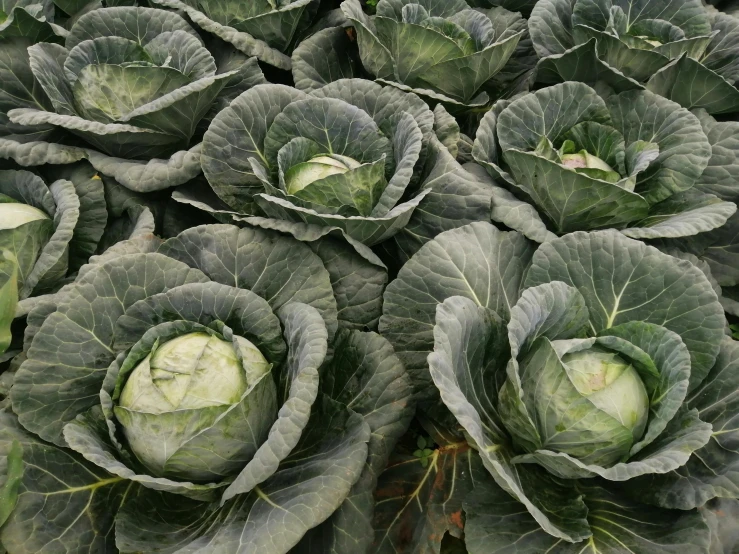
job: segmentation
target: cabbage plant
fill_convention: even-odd
[[[16,258],[18,267],[16,280],[19,298],[23,299],[58,289],[68,274],[73,273],[94,253],[105,231],[107,216],[102,182],[88,166],[69,166],[70,172],[58,175],[59,179],[49,184],[40,176],[25,170],[0,170],[0,247]]]
[[[215,117],[203,139],[202,169],[217,198],[201,187],[183,187],[172,196],[222,218],[234,218],[277,229],[312,243],[331,234],[350,244],[360,257],[375,267],[384,267],[375,254],[384,251],[392,261],[404,260],[439,232],[478,220],[489,220],[491,188],[463,169],[456,159],[463,141],[458,122],[440,105],[432,111],[417,95],[361,79],[340,79],[306,93],[283,85],[258,85],[243,93]]]
[[[0,327],[8,333],[1,343],[11,342],[10,326],[14,318],[20,319],[14,325],[12,347],[3,358],[4,362],[18,354],[22,345],[24,318],[37,304],[45,302],[67,283],[75,278],[78,271],[94,255],[104,251],[115,242],[152,233],[155,226],[154,217],[147,207],[135,199],[119,205],[111,196],[113,190],[121,185],[111,182],[105,183],[90,165],[83,161],[75,164],[46,166],[36,173],[20,169],[0,170],[0,248],[3,253],[0,266]]]
[[[702,119],[675,103],[649,91],[637,90],[602,96],[584,83],[567,82],[522,95],[512,101],[501,101],[485,115],[478,130],[473,150],[474,158],[498,184],[503,186],[536,209],[522,213],[494,207],[493,218],[540,242],[572,231],[617,228],[631,238],[650,239],[692,236],[720,228],[736,210],[736,186],[731,177],[736,149],[730,129],[714,130],[715,120],[703,112]]]
[[[8,155],[26,166],[46,163],[70,163],[59,159],[78,160],[86,157],[100,171],[135,190],[146,192],[184,183],[199,174],[199,146],[193,142],[203,130],[197,126],[208,119],[234,96],[264,79],[255,59],[248,60],[219,46],[211,53],[198,35],[183,18],[175,13],[151,8],[117,7],[92,10],[77,19],[64,40],[64,45],[42,42],[28,46],[28,69],[17,59],[14,73],[26,85],[20,98],[9,97],[6,108],[10,123],[19,128],[13,134],[23,134],[23,129],[55,128],[80,138],[92,148],[81,148],[78,141],[62,138],[48,141],[42,145],[7,145]],[[48,162],[51,149],[54,161]]]
[[[196,226],[166,241],[150,236],[120,242],[82,269],[77,279],[28,315],[26,358],[16,371],[10,391],[10,406],[1,411],[0,449],[11,460],[20,444],[23,471],[15,507],[0,531],[0,541],[9,552],[38,552],[46,549],[135,552],[197,549],[206,544],[215,551],[281,553],[295,548],[344,551],[367,547],[371,541],[372,489],[398,437],[405,431],[412,416],[410,381],[388,342],[375,333],[339,328],[338,309],[329,274],[320,257],[304,244],[273,231],[224,225]]]
[[[309,94],[281,85],[259,85],[242,94],[215,118],[204,137],[202,159],[205,176],[218,196],[239,213],[266,216],[276,219],[339,228],[351,238],[370,246],[388,239],[404,226],[426,193],[422,192],[410,196],[415,168],[427,150],[434,121],[433,113],[417,96],[356,79],[338,81]]]
[[[439,447],[434,455],[438,482],[455,483],[440,494],[448,510],[464,509],[464,540],[470,553],[516,550],[527,552],[627,549],[633,552],[667,552],[677,544],[685,552],[705,552],[711,543],[711,530],[699,509],[711,499],[736,495],[731,475],[738,459],[730,444],[736,438],[730,422],[735,413],[739,344],[724,335],[725,318],[711,283],[697,267],[614,231],[574,232],[537,246],[516,232],[503,232],[483,221],[441,234],[418,251],[386,291],[381,330],[391,341],[414,379],[417,394]],[[380,514],[379,521],[405,521],[384,530],[385,543],[398,545],[411,517],[401,505],[398,513]],[[379,498],[393,490],[390,477],[380,484]]]
[[[573,80],[593,84],[597,81],[605,82],[619,92],[646,88],[677,102],[688,109],[703,108],[713,114],[732,113],[739,110],[739,93],[734,85],[739,77],[737,62],[737,38],[739,34],[739,21],[730,15],[707,9],[701,1],[663,0],[656,1],[624,0],[597,2],[590,0],[541,0],[533,10],[529,22],[532,40],[540,59],[537,78],[546,83]]]
[[[209,0],[152,0],[156,5],[183,11],[197,25],[202,29],[233,45],[248,56],[253,56],[280,69],[291,70],[290,52],[303,32],[310,26],[319,9],[320,0],[258,0],[247,2],[236,0],[217,1]]]
[[[344,15],[354,24],[363,67],[380,82],[402,88],[458,108],[484,105],[490,98],[482,89],[508,62],[525,32],[519,24],[523,21],[503,8],[473,9],[463,0],[440,1],[430,0],[381,0],[377,2],[375,15],[370,16],[364,12],[360,0],[347,0],[341,4]]]
[[[21,169],[0,170],[0,241],[3,249],[11,253],[18,263],[18,291],[21,300],[57,290],[76,275],[77,271],[95,254],[100,254],[115,242],[154,232],[154,218],[148,208],[140,202],[132,200],[116,205],[123,198],[114,196],[118,184],[110,180],[104,181],[87,162],[73,164],[44,166],[33,172]],[[31,307],[29,302],[23,312]]]

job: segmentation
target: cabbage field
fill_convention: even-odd
[[[0,554],[738,554],[739,541],[739,1],[688,0],[0,0]]]

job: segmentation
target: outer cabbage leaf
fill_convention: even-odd
[[[480,484],[464,503],[467,516],[465,531],[466,545],[471,554],[503,553],[513,548],[524,554],[532,554],[554,549],[565,554],[574,554],[585,551],[600,552],[615,552],[625,548],[635,552],[653,552],[665,553],[677,550],[696,554],[706,551],[710,542],[710,530],[699,513],[657,508],[637,502],[623,494],[609,490],[597,482],[578,483],[577,489],[588,507],[588,522],[592,525],[593,535],[588,540],[574,544],[569,544],[544,532],[530,515],[522,509],[521,505],[493,483],[480,480]]]
[[[23,474],[18,491],[19,498],[14,510],[0,532],[0,538],[5,547],[20,552],[41,552],[45,545],[54,543],[71,551],[82,549],[114,549],[113,527],[115,522],[107,511],[108,507],[119,503],[136,489],[135,485],[120,478],[114,477],[68,450],[43,441],[26,431],[11,412],[3,411],[0,415],[2,423],[0,434],[0,449],[5,457],[15,440],[22,448]],[[55,517],[48,517],[49,512],[45,510],[57,510]]]
[[[113,7],[88,12],[75,19],[64,46],[47,43],[31,45],[25,58],[19,55],[6,64],[12,81],[27,82],[26,90],[18,97],[8,98],[8,105],[0,107],[2,113],[8,112],[8,143],[3,153],[22,164],[65,163],[87,157],[96,169],[136,191],[148,192],[183,184],[200,173],[199,147],[190,142],[201,124],[210,120],[234,95],[265,80],[256,61],[233,55],[214,45],[210,53],[193,29],[178,14],[149,8]],[[78,147],[79,142],[59,133],[60,129],[81,137],[94,148]],[[48,134],[56,129],[58,137]]]
[[[463,296],[506,319],[519,295],[526,271],[534,252],[533,245],[517,233],[500,232],[488,223],[479,222],[443,233],[422,247],[400,271],[397,278],[388,286],[384,296],[383,314],[380,320],[380,331],[393,345],[413,380],[417,397],[428,403],[436,397],[436,389],[431,386],[426,358],[433,348],[433,333],[437,305],[452,296]]]
[[[739,490],[739,454],[736,450],[735,407],[737,401],[736,384],[739,361],[739,343],[725,337],[721,345],[721,350],[714,366],[704,381],[689,397],[686,403],[689,408],[696,409],[703,420],[712,424],[713,430],[709,443],[693,455],[687,464],[667,474],[645,476],[628,483],[628,490],[639,499],[664,507],[685,510],[699,507],[712,498],[735,498]]]

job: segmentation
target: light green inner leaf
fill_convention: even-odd
[[[105,123],[118,121],[138,108],[155,100],[189,83],[190,79],[179,71],[171,68],[150,66],[141,64],[123,66],[117,65],[102,64],[100,65],[88,65],[81,71],[73,89],[76,105],[81,115],[88,119]]]

